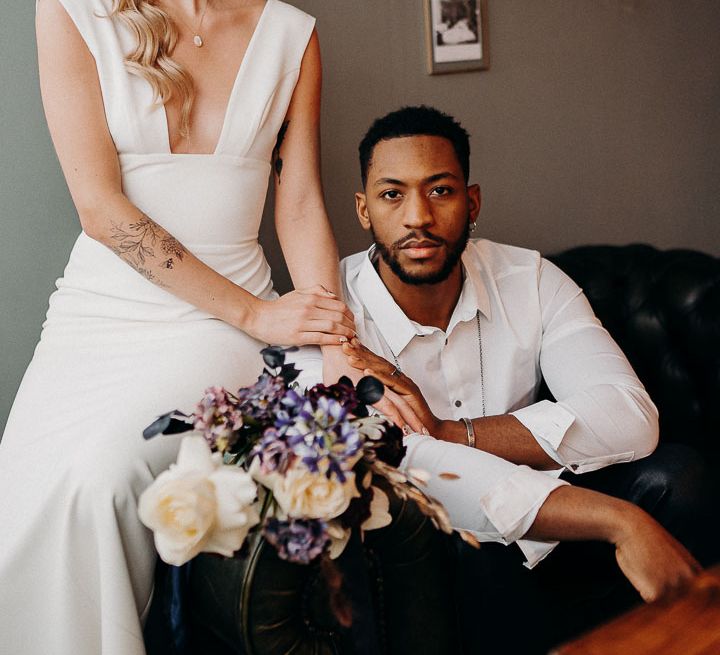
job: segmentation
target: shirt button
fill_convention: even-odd
[[[462,402],[460,400],[456,400],[454,403],[454,404],[456,407],[460,407],[462,406]]]
[[[570,468],[574,471],[576,471],[579,467],[579,465],[577,464],[571,464]]]

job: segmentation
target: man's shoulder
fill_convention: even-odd
[[[360,268],[365,258],[368,254],[368,250],[364,250],[342,258],[340,263],[341,271],[345,274],[355,271]]]
[[[340,265],[340,275],[345,299],[349,307],[355,313],[359,311],[363,304],[363,300],[359,282],[360,275],[368,258],[368,250],[364,250],[346,257],[341,260]]]
[[[485,239],[471,239],[468,243],[465,256],[474,262],[479,263],[486,269],[494,273],[501,273],[508,270],[526,269],[530,268],[538,271],[542,261],[542,257],[538,251],[526,248],[496,242]]]
[[[353,287],[363,267],[363,265],[368,256],[368,250],[364,250],[343,258],[340,262],[340,272],[342,283],[347,289]]]

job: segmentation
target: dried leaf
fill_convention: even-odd
[[[412,478],[412,482],[417,482],[423,485],[427,485],[431,477],[429,473],[423,469],[411,468],[407,470],[408,477]]]
[[[481,544],[475,536],[471,533],[465,530],[458,530],[458,533],[462,540],[464,541],[474,548],[479,549],[481,548]]]
[[[444,480],[456,480],[461,478],[458,474],[449,472],[443,472],[438,475],[438,477]]]
[[[363,479],[362,484],[363,488],[367,489],[370,487],[372,480],[372,471],[368,470],[365,475]]]

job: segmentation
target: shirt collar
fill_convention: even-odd
[[[463,288],[456,310],[467,303],[465,311],[471,312],[473,316],[478,309],[487,320],[491,320],[492,316],[490,298],[487,289],[482,261],[478,256],[473,245],[474,241],[470,241],[462,255],[461,260],[465,276]],[[463,299],[467,293],[467,300]]]
[[[395,301],[381,279],[373,263],[376,253],[375,246],[371,246],[363,259],[357,278],[357,288],[363,304],[393,354],[397,357],[414,337],[428,334],[429,330],[409,319]],[[467,248],[461,259],[464,269],[464,281],[460,297],[449,322],[448,335],[458,323],[473,319],[478,309],[489,320],[491,316],[490,303],[486,287],[483,281],[481,267],[468,253]]]
[[[375,268],[372,261],[375,254],[375,248],[373,244],[367,251],[362,263],[358,276],[357,289],[362,300],[363,305],[372,318],[378,330],[395,356],[399,354],[418,332],[413,322],[408,318],[397,304],[385,286]]]

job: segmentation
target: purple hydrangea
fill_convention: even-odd
[[[259,377],[256,383],[248,387],[241,388],[237,393],[239,405],[244,415],[262,424],[272,423],[275,412],[286,390],[285,382],[281,377],[272,375],[265,370]]]
[[[326,473],[328,477],[336,475],[341,482],[345,482],[345,472],[351,469],[363,444],[363,440],[357,428],[352,422],[348,409],[339,401],[329,397],[306,398],[291,390],[282,399],[282,410],[276,413],[276,425],[280,433],[285,437],[290,448],[312,472],[318,472],[321,463],[327,464]]]
[[[266,540],[275,547],[280,558],[295,563],[308,564],[323,552],[330,540],[327,530],[327,525],[324,521],[316,519],[290,519],[285,521],[270,517],[266,522],[263,530],[263,534]]]
[[[211,447],[231,445],[237,437],[237,433],[243,424],[243,417],[235,398],[222,387],[211,387],[205,390],[205,395],[197,405],[194,415],[194,428],[201,431]]]
[[[292,453],[285,439],[275,427],[269,427],[264,432],[262,437],[259,442],[255,445],[250,454],[250,459],[256,456],[259,458],[261,471],[265,474],[277,471],[284,473],[289,464]]]

